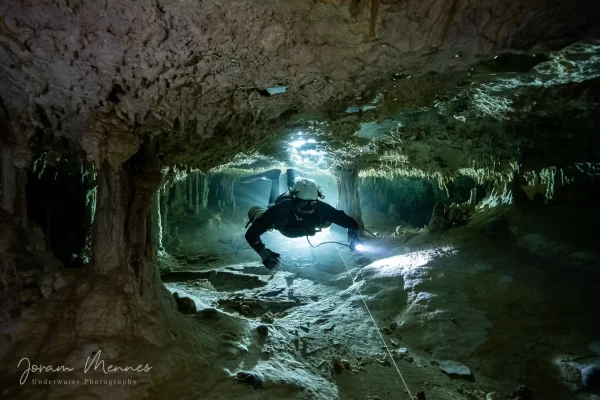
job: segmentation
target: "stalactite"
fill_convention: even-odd
[[[186,185],[186,211],[191,212],[193,213],[195,209],[194,194],[194,178],[194,174],[188,173],[185,181]]]
[[[362,219],[362,215],[360,203],[359,185],[358,178],[358,170],[354,169],[337,169],[335,173],[338,185],[338,208],[344,211],[358,222],[361,229],[365,228]]]
[[[186,193],[185,178],[184,180],[178,181],[176,183],[177,192],[176,201],[177,206],[182,208],[185,209],[185,199]]]
[[[236,178],[228,174],[218,172],[220,173],[213,173],[209,174],[209,191],[214,195],[215,205],[221,212],[231,212],[235,211],[235,198],[233,194],[233,186]]]
[[[92,249],[91,246],[91,237],[94,221],[96,209],[96,200],[97,190],[95,178],[95,172],[89,173],[91,168],[93,172],[93,167],[89,167],[84,174],[82,174],[83,183],[85,183],[88,188],[85,195],[85,211],[82,223],[85,234],[84,245],[82,252],[83,260],[86,263],[90,262]]]
[[[199,187],[199,174],[200,173],[196,172],[192,174],[190,174],[190,178],[192,183],[192,212],[196,215],[198,215],[200,210]]]
[[[169,212],[168,202],[169,192],[169,185],[165,185],[159,190],[160,204],[160,217],[162,237],[162,241],[163,245],[167,243],[170,239],[169,224],[168,225],[169,219],[168,220]]]
[[[375,38],[376,36],[376,25],[377,17],[379,12],[380,0],[371,0],[370,21],[369,33],[370,37]]]
[[[209,188],[209,182],[207,174],[203,173],[199,175],[199,206],[204,209],[208,206]]]
[[[157,213],[157,222],[158,228],[157,226],[158,232],[157,231],[158,240],[158,248],[159,250],[163,250],[163,231],[161,215],[161,193],[162,189],[159,189],[159,190],[156,196],[157,196],[155,200],[157,209],[156,213]]]
[[[372,38],[376,38],[376,23],[377,17],[379,12],[380,0],[370,0],[371,5],[370,11],[369,26],[369,34]],[[354,0],[349,2],[349,11],[351,18],[355,19],[359,16],[366,7],[369,1],[369,0]]]
[[[475,209],[477,202],[477,188],[473,188],[470,192],[470,197],[468,202],[470,206],[472,209],[473,210]]]
[[[151,203],[150,210],[147,217],[146,226],[146,238],[144,252],[144,257],[146,262],[153,264],[156,262],[157,251],[162,247],[161,230],[159,210],[160,204],[160,199],[158,191],[157,191]]]

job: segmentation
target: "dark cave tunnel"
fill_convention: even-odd
[[[46,155],[42,155],[28,171],[26,191],[28,218],[37,223],[41,227],[45,241],[46,251],[50,252],[68,268],[80,268],[89,261],[94,208],[95,204],[95,183],[92,170],[76,162],[71,162],[65,159],[57,159],[54,165],[47,165]]]

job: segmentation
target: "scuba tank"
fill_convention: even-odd
[[[248,216],[249,220],[245,227],[247,228],[254,220],[260,217],[266,210],[267,209],[259,206],[254,206],[250,208],[248,212]]]

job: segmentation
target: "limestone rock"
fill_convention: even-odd
[[[267,312],[261,316],[261,322],[270,324],[274,322],[275,318],[275,317],[272,312]]]
[[[182,297],[176,292],[172,294],[177,304],[178,310],[183,313],[189,314],[198,312],[194,301],[188,297]]]
[[[445,373],[451,377],[456,378],[469,379],[473,379],[472,373],[469,367],[465,366],[465,365],[455,361],[448,360],[438,361],[439,368]]]
[[[252,386],[257,389],[262,387],[263,385],[261,378],[256,375],[256,374],[250,372],[242,371],[241,371],[236,374],[236,380],[239,382],[245,383]]]

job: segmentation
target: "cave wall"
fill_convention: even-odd
[[[9,119],[9,115],[7,111],[4,107],[0,107],[0,206],[5,211],[10,215],[14,217],[15,221],[23,226],[27,224],[26,192],[27,178],[27,170],[32,158],[32,152],[28,146],[28,142],[35,130],[17,126]],[[0,106],[2,105],[2,100],[0,97]]]

